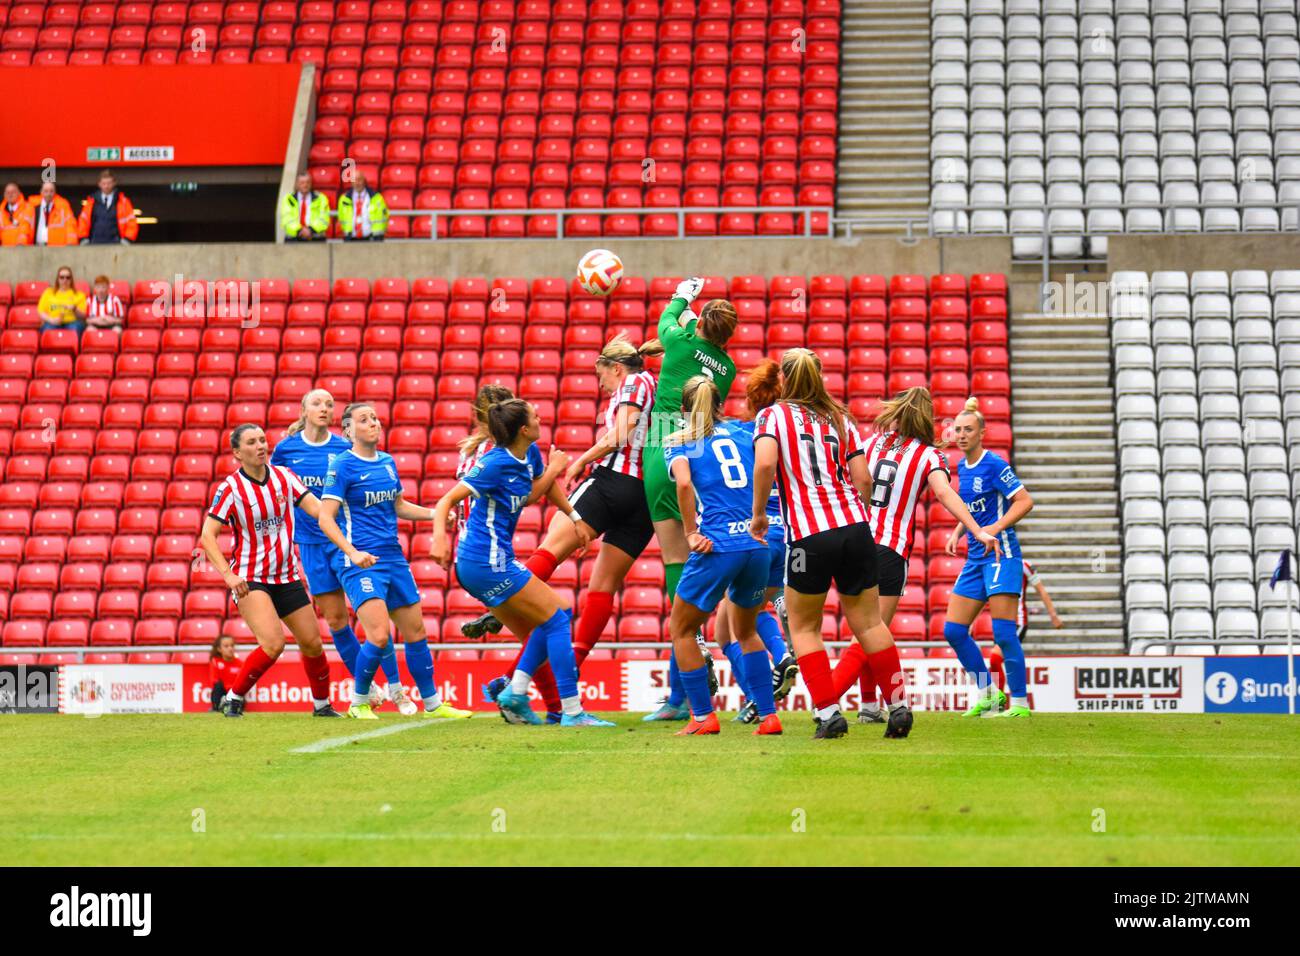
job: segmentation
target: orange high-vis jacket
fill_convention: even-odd
[[[51,209],[47,224],[47,246],[66,246],[79,244],[78,223],[72,212],[69,202],[61,195],[56,194],[52,200]],[[29,197],[29,214],[33,244],[40,219],[40,210],[43,203],[42,197],[39,194]]]
[[[116,214],[120,238],[134,242],[138,236],[138,223],[135,218],[134,206],[121,190],[117,191]],[[90,236],[93,208],[101,193],[97,191],[83,200],[78,221],[78,235],[83,242]]]
[[[6,247],[32,244],[34,228],[30,209],[24,201],[20,200],[15,213],[11,215],[8,203],[0,198],[0,246]]]

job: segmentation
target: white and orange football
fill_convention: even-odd
[[[596,296],[607,296],[615,290],[623,277],[623,265],[620,258],[614,252],[604,249],[595,249],[584,255],[580,260],[577,270],[577,277],[580,285],[589,293]]]

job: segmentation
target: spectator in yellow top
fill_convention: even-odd
[[[86,295],[76,289],[71,267],[65,266],[58,269],[55,284],[45,290],[40,297],[37,308],[43,320],[41,331],[70,328],[76,331],[79,339],[85,328],[87,303]]]
[[[352,189],[340,195],[337,206],[339,233],[345,241],[364,240],[382,240],[386,232],[390,216],[386,202],[381,194],[370,192],[365,176],[358,171],[355,175]]]

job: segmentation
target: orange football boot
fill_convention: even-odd
[[[753,731],[753,735],[781,735],[784,731],[777,715],[773,713],[764,718],[757,729]]]
[[[711,712],[702,720],[697,720],[693,717],[684,728],[676,732],[675,736],[702,735],[715,735],[720,733],[720,726],[715,712]]]

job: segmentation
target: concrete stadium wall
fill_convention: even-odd
[[[646,276],[694,274],[861,274],[1010,272],[1010,241],[1004,237],[921,239],[909,244],[891,238],[817,239],[759,237],[685,240],[668,239],[476,240],[311,245],[246,243],[115,246],[83,246],[61,249],[26,247],[5,249],[0,255],[0,282],[53,278],[59,266],[70,265],[80,280],[102,273],[132,282],[181,275],[196,279],[282,277],[291,278],[463,276],[571,276],[581,255],[595,247],[609,246],[619,253],[629,274]]]
[[[1110,272],[1130,270],[1148,272],[1167,270],[1180,271],[1258,269],[1267,270],[1300,269],[1300,233],[1279,233],[1275,234],[1237,234],[1119,235],[1110,237],[1108,247],[1108,268]]]

